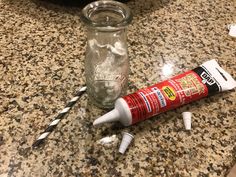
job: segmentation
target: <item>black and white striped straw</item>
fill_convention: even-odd
[[[55,118],[49,125],[46,129],[38,138],[33,144],[32,147],[35,148],[39,146],[39,145],[43,143],[43,142],[48,136],[56,127],[58,124],[62,119],[70,110],[83,94],[84,93],[85,93],[87,87],[85,86],[83,86],[77,93],[67,104],[65,107]]]

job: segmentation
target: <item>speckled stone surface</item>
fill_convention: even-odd
[[[64,7],[26,0],[0,0],[0,130],[0,177],[67,177],[71,176],[84,177],[92,176],[107,177],[113,176],[132,177],[136,176],[155,177],[159,176],[164,177],[174,176],[187,177],[224,177],[236,162],[236,95],[235,91],[224,93],[190,104],[130,127],[124,128],[118,125],[107,125],[95,129],[92,125],[93,120],[106,112],[95,107],[87,101],[87,95],[83,96],[80,102],[74,106],[69,115],[63,120],[41,148],[34,150],[30,147],[34,141],[60,110],[84,82],[84,55],[86,42],[85,31],[79,18],[80,9],[76,7]],[[215,58],[228,71],[236,78],[236,39],[228,36],[227,25],[231,23],[236,23],[236,1],[218,0],[213,1],[201,0],[195,1],[189,0],[134,0],[127,3],[134,13],[134,19],[128,33],[129,52],[131,68],[129,92],[155,83],[166,78],[197,66],[207,60]],[[121,132],[125,130],[135,135],[135,140],[125,155],[120,155],[117,150],[121,139]],[[192,131],[188,132],[184,131],[181,113],[186,110],[193,112]],[[112,135],[116,137],[114,142],[108,146],[97,143],[100,139]],[[162,72],[165,67],[171,68],[172,73]]]

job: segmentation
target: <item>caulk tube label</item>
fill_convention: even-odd
[[[236,83],[234,79],[225,71],[221,68],[215,60],[211,60],[204,63],[199,67],[195,69],[176,76],[170,79],[161,82],[144,89],[142,89],[132,94],[123,97],[128,106],[132,116],[132,124],[139,122],[151,117],[159,114],[166,111],[176,108],[180,106],[218,92],[232,89],[236,87]]]
[[[200,76],[201,77],[203,82],[205,82],[208,87],[208,89],[213,90],[214,90],[214,83],[215,84],[219,87],[219,91],[225,91],[230,90],[236,87],[236,82],[232,76],[221,67],[219,65],[216,60],[211,60],[204,63],[199,67],[203,68],[206,72],[207,73],[199,73],[195,70]],[[211,95],[211,92],[210,93]]]

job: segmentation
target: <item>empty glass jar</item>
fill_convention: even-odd
[[[126,93],[129,71],[129,63],[127,47],[127,27],[130,23],[132,19],[131,13],[128,7],[122,3],[116,1],[106,0],[101,1],[97,1],[89,4],[82,10],[82,18],[87,28],[87,44],[85,60],[85,71],[87,90],[90,100],[98,106],[104,108],[110,108],[114,106],[114,103],[117,98]]]

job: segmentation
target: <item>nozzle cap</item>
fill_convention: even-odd
[[[132,141],[134,137],[132,134],[125,132],[124,131],[122,141],[119,148],[119,152],[122,154],[124,154],[128,147]]]
[[[187,130],[191,130],[191,121],[192,113],[190,112],[183,112],[182,114],[185,128]]]

